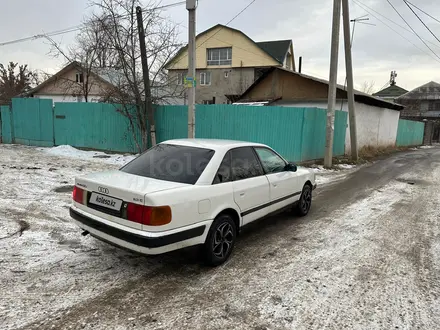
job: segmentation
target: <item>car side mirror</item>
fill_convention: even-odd
[[[286,171],[296,172],[297,170],[297,166],[293,163],[288,163],[285,168]]]

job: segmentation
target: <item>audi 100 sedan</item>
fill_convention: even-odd
[[[148,255],[159,254],[200,244],[205,261],[212,266],[220,265],[228,259],[233,249],[240,229],[251,222],[284,210],[291,209],[301,216],[307,215],[311,207],[312,191],[316,186],[314,173],[287,161],[271,148],[262,144],[235,141],[200,139],[182,139],[163,142],[151,148],[118,170],[76,177],[70,214],[74,221],[84,232],[111,244]]]

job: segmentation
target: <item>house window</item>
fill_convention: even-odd
[[[210,105],[214,104],[214,100],[212,99],[210,100],[204,100],[201,102],[205,105]]]
[[[79,83],[83,83],[84,81],[83,73],[76,73],[76,82]]]
[[[440,102],[436,102],[435,105],[435,109],[436,111],[440,111]]]
[[[183,85],[184,81],[185,75],[184,73],[178,73],[177,76],[177,85]]]
[[[211,72],[201,72],[200,75],[200,85],[206,86],[207,85],[211,85]]]
[[[232,63],[232,47],[228,47],[230,48],[219,48],[207,49],[207,65],[231,65]]]

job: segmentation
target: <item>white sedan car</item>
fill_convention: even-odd
[[[288,162],[266,145],[236,141],[197,139],[182,139],[163,142],[145,152],[119,170],[86,175],[76,178],[70,214],[76,224],[84,230],[83,235],[89,234],[105,242],[145,254],[159,254],[195,245],[201,245],[206,262],[211,265],[219,265],[226,261],[232,252],[237,235],[242,227],[256,220],[286,209],[293,209],[301,216],[307,215],[311,206],[312,191],[316,186],[314,173]]]

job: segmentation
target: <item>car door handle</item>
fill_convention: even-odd
[[[241,197],[245,196],[245,192],[241,192],[240,195]]]
[[[275,183],[271,184],[274,186],[272,187],[277,187],[277,184]]]

